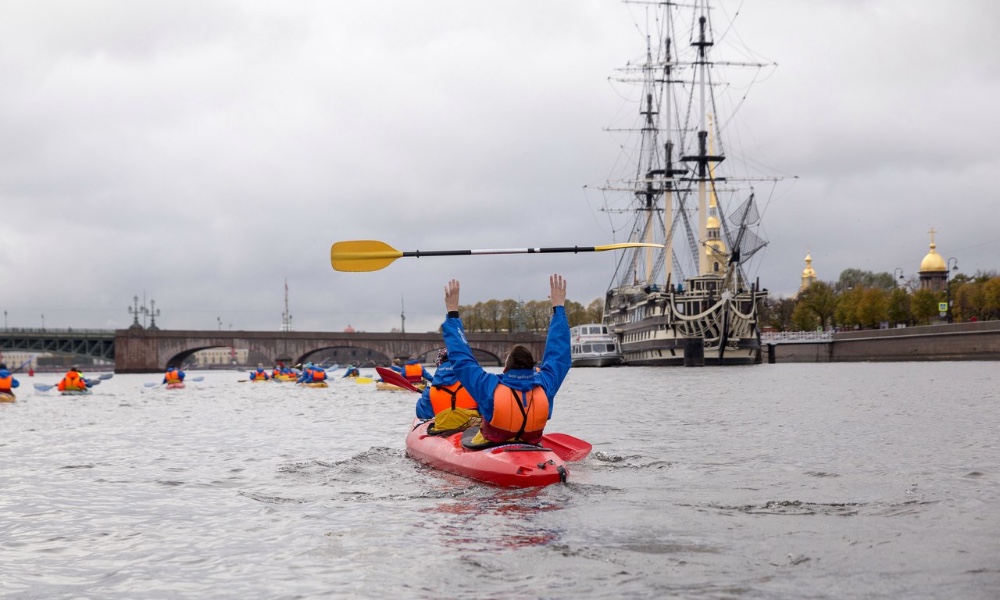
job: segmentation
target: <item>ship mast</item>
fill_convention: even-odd
[[[707,37],[707,1],[701,3],[701,15],[698,20],[698,39],[691,44],[697,49],[696,72],[696,81],[699,97],[699,123],[697,155],[683,157],[681,160],[695,162],[697,170],[696,179],[697,183],[699,239],[700,245],[704,247],[708,240],[707,228],[708,202],[707,185],[711,175],[710,164],[723,161],[725,156],[709,154],[708,145],[708,90],[710,83],[708,69],[710,65],[708,57],[709,50],[715,43]],[[705,248],[698,251],[698,269],[700,274],[706,274],[712,271],[709,253]]]

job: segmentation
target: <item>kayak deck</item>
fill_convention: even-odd
[[[439,436],[427,434],[427,428],[433,421],[422,422],[415,420],[406,440],[407,454],[420,462],[438,469],[502,487],[539,487],[567,481],[568,471],[564,462],[549,448],[526,444],[509,444],[478,450],[470,450],[461,445],[462,432]]]

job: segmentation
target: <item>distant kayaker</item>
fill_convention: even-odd
[[[12,389],[19,387],[19,382],[12,374],[5,363],[0,363],[0,393],[12,394]]]
[[[302,370],[300,375],[297,380],[297,383],[318,383],[326,380],[326,372],[325,370],[314,365],[310,362],[305,365]]]
[[[166,370],[162,384],[171,384],[182,383],[187,375],[183,371],[176,367],[171,367]]]
[[[259,363],[255,371],[251,371],[248,378],[252,381],[261,380],[269,380],[270,376],[264,368],[263,363]]]
[[[422,365],[417,359],[413,359],[403,364],[401,375],[409,381],[410,383],[415,385],[425,380],[430,381],[434,378]]]
[[[476,402],[460,382],[448,358],[447,349],[443,348],[438,351],[435,363],[437,367],[430,384],[424,390],[416,404],[416,416],[421,419],[434,419],[433,430],[437,432],[452,432],[466,429],[469,425],[478,424],[479,415]]]
[[[359,369],[353,365],[349,365],[345,373],[341,378],[348,378],[346,377],[356,378],[360,376]]]
[[[81,391],[85,390],[92,385],[92,384],[85,379],[79,368],[74,366],[69,370],[61,381],[57,384],[57,388],[60,392],[65,391]]]
[[[482,419],[480,430],[471,441],[473,446],[512,441],[536,443],[541,440],[547,419],[551,418],[555,395],[571,367],[570,332],[565,311],[566,283],[562,276],[554,273],[550,278],[550,296],[553,313],[550,322],[540,369],[535,371],[536,363],[529,349],[521,345],[514,345],[505,358],[504,371],[500,376],[484,371],[474,357],[468,344],[458,312],[460,286],[457,280],[452,279],[445,288],[445,301],[447,316],[442,326],[443,335],[452,367],[459,380],[476,402]]]

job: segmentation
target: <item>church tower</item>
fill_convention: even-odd
[[[928,254],[921,261],[919,270],[920,290],[941,291],[946,288],[948,276],[948,272],[946,263],[942,256],[936,251],[936,245],[934,239],[935,231],[932,227],[928,232],[931,237]]]
[[[813,268],[811,254],[807,252],[805,259],[806,267],[803,269],[801,277],[801,284],[799,290],[801,292],[817,281],[816,273]]]

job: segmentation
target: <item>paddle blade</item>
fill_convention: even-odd
[[[355,377],[357,378],[353,378],[356,383],[361,384],[365,384],[372,383],[375,381],[371,378],[367,377]]]
[[[34,385],[35,390],[43,392],[48,391],[57,386],[56,385],[52,385],[36,383]]]
[[[106,380],[110,379],[115,375],[112,373],[106,373],[98,375],[98,379],[102,380]]]
[[[564,461],[571,462],[582,460],[592,451],[592,445],[585,441],[563,433],[549,433],[543,435],[541,445],[551,449]]]
[[[599,252],[604,251],[617,250],[629,248],[646,247],[652,247],[661,248],[665,246],[662,244],[639,242],[627,242],[625,243],[620,243],[605,245],[595,246],[593,250]]]
[[[149,388],[161,385],[160,383],[159,383],[148,382],[143,384],[144,386],[145,387]]]
[[[198,376],[196,377],[190,378],[190,381],[195,382],[199,382],[204,380],[204,376]]]
[[[420,393],[420,390],[394,370],[383,367],[376,367],[376,370],[382,378],[384,382],[412,391]]]
[[[403,256],[402,252],[395,249],[383,242],[376,240],[355,240],[335,242],[331,248],[331,264],[334,270],[345,272],[366,272],[379,270],[384,268],[399,258]]]

